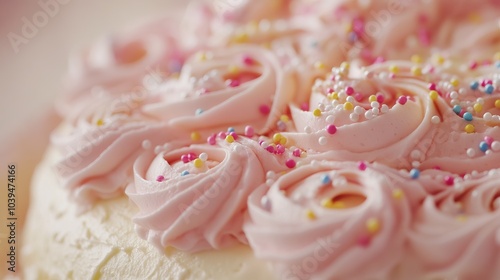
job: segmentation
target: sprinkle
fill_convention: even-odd
[[[201,136],[199,132],[192,132],[191,135],[191,140],[194,141],[199,141],[201,138]]]
[[[465,126],[465,132],[470,133],[468,134],[473,133],[475,132],[475,128],[474,125],[470,124],[469,124]]]
[[[323,146],[327,144],[328,141],[326,137],[323,136],[318,139],[318,143]]]
[[[492,94],[494,90],[494,88],[491,84],[487,84],[489,85],[486,85],[485,89],[485,93],[488,94]]]
[[[394,189],[392,193],[393,198],[398,200],[402,198],[404,194],[402,190],[398,188],[396,189]]]
[[[358,238],[358,242],[359,246],[363,247],[367,247],[369,246],[371,242],[371,238],[367,235],[363,235]]]
[[[221,139],[225,139],[228,134],[226,132],[222,132],[222,131],[218,133],[218,137]]]
[[[462,108],[460,105],[456,105],[453,107],[453,111],[457,114],[459,114],[461,112]]]
[[[281,115],[280,118],[281,121],[284,122],[289,122],[290,120],[289,116],[287,115]]]
[[[188,160],[188,162],[195,160],[197,158],[196,154],[192,153],[188,153],[190,154],[187,154]]]
[[[410,171],[410,175],[412,179],[418,179],[420,175],[420,171],[417,169],[415,168]]]
[[[245,129],[245,136],[246,136],[250,138],[254,136],[254,128],[251,126],[246,126]]]
[[[396,65],[393,65],[389,66],[389,71],[394,74],[398,74],[399,72],[399,67]]]
[[[405,105],[407,103],[408,99],[406,96],[400,96],[398,99],[398,103],[402,105]]]
[[[359,170],[364,171],[367,169],[367,164],[363,161],[362,161],[358,163],[358,166]]]
[[[157,175],[156,181],[159,182],[163,182],[165,179],[165,177],[161,175],[159,175],[158,177]]]
[[[319,70],[321,70],[325,69],[326,65],[322,62],[319,61],[314,63],[314,67]]]
[[[437,99],[439,95],[437,91],[433,90],[432,89],[429,93],[429,97],[433,100],[436,100]]]
[[[487,112],[483,114],[483,119],[486,121],[491,121],[493,116],[492,115],[490,112]]]
[[[284,122],[280,120],[280,121],[277,122],[277,129],[280,131],[284,131],[286,130],[286,126],[285,122]]]
[[[331,124],[333,124],[335,121],[335,116],[331,115],[329,115],[326,119],[326,123]]]
[[[479,148],[480,150],[485,153],[489,148],[489,147],[488,143],[487,143],[483,141],[481,143],[480,141]]]
[[[279,133],[275,133],[273,136],[273,141],[276,143],[280,143],[281,140],[283,136]]]
[[[477,104],[474,104],[473,108],[475,112],[479,113],[480,112],[483,110],[483,105],[479,103],[475,103]]]
[[[309,111],[310,108],[308,103],[306,102],[305,102],[300,105],[300,109],[303,111]]]
[[[454,178],[451,176],[445,176],[444,179],[444,183],[449,186],[452,186],[454,183]]]
[[[189,171],[186,170],[182,172],[181,175],[181,176],[185,176],[190,174]]]
[[[459,82],[458,79],[454,78],[450,80],[450,84],[454,87],[455,87],[455,88],[459,86]]]
[[[283,145],[279,144],[277,144],[276,147],[275,154],[281,155],[282,154],[285,152],[285,147]]]
[[[329,175],[326,174],[322,176],[321,181],[323,185],[326,185],[331,183],[331,177],[330,179]]]
[[[240,86],[240,81],[238,80],[237,80],[230,79],[226,80],[226,85],[230,87],[236,87]]]
[[[491,146],[494,141],[494,139],[490,136],[485,136],[484,138],[484,142],[485,142],[489,145]]]
[[[274,154],[275,152],[275,146],[271,145],[270,145],[266,147],[266,149],[269,153]]]
[[[239,137],[236,132],[231,132],[228,134],[234,138],[234,140],[238,140]]]
[[[354,109],[354,105],[350,102],[346,102],[344,105],[344,109],[347,110],[352,110]]]
[[[291,169],[295,167],[296,165],[296,161],[292,159],[288,159],[285,164],[286,164],[287,167]]]
[[[500,141],[494,141],[491,145],[492,150],[495,152],[499,152],[500,150]]]
[[[387,113],[389,110],[389,106],[387,104],[383,104],[380,109],[381,112],[383,113]]]
[[[352,87],[348,86],[345,90],[345,93],[350,96],[354,94],[354,89]]]
[[[469,148],[468,150],[467,148],[467,156],[471,158],[475,156],[476,153],[474,149],[473,148]]]
[[[470,83],[470,88],[473,90],[477,90],[479,87],[479,82],[475,81],[474,81]]]
[[[316,215],[315,214],[312,210],[308,209],[307,211],[306,209],[306,217],[311,220],[315,220],[316,219]]]
[[[331,199],[327,198],[326,198],[321,201],[321,206],[326,208],[333,209],[340,209],[345,208],[345,207],[344,203],[339,201],[340,202],[333,202]]]
[[[322,113],[320,109],[316,109],[313,111],[313,115],[316,117],[321,117]]]
[[[431,122],[434,124],[439,124],[441,120],[440,117],[435,115],[435,117],[434,115],[431,119]]]
[[[359,114],[355,113],[351,113],[350,116],[349,115],[351,121],[353,122],[357,122],[359,119]]]
[[[428,85],[428,89],[432,91],[435,91],[436,89],[437,88],[435,83],[431,83]]]
[[[183,154],[182,156],[181,154],[181,160],[183,163],[187,163],[189,162],[189,158],[187,154]]]
[[[494,106],[498,109],[500,109],[500,99],[497,99],[494,104],[496,105]]]
[[[198,158],[194,160],[193,163],[196,168],[202,168],[204,164],[203,160],[202,160],[199,158]]]
[[[259,109],[259,110],[262,114],[267,115],[270,113],[270,107],[267,105],[264,104],[260,106]]]
[[[199,61],[205,61],[207,58],[207,54],[204,52],[201,51],[196,54],[196,59]]]
[[[253,64],[254,64],[254,62],[253,58],[248,55],[244,55],[242,58],[242,62],[246,65],[249,66]]]
[[[144,140],[142,143],[142,148],[145,149],[149,149],[153,146],[152,145],[151,141],[147,140]]]
[[[198,158],[202,160],[203,162],[207,161],[208,157],[208,154],[206,153],[201,153]]]
[[[422,75],[422,71],[421,67],[417,66],[412,66],[411,71],[412,75],[417,76],[417,77]]]
[[[434,54],[434,59],[437,64],[443,64],[445,61],[444,57],[438,54],[436,54],[435,56]]]
[[[231,135],[227,135],[225,139],[225,141],[229,143],[233,143],[235,140],[233,136]]]
[[[312,132],[312,128],[309,126],[305,126],[304,128],[304,132],[308,134],[311,134]]]
[[[370,110],[369,110],[364,113],[366,114],[364,114],[366,119],[369,120],[370,120],[374,118],[374,115],[372,111]]]
[[[200,115],[204,112],[203,109],[199,108],[197,110],[196,108],[195,114],[196,116]]]
[[[270,199],[266,196],[263,196],[261,199],[261,205],[265,210],[270,211],[271,209],[271,203]]]
[[[469,112],[465,112],[463,115],[463,119],[467,121],[472,121],[473,119],[473,117],[471,113]]]
[[[292,152],[293,156],[298,157],[302,156],[301,155],[301,150],[298,148],[297,148]]]
[[[378,232],[380,228],[380,223],[378,219],[374,218],[369,218],[366,223],[366,227],[368,231],[370,234],[374,234]]]
[[[98,119],[96,123],[97,126],[100,127],[104,125],[104,121],[102,119]]]
[[[422,63],[422,58],[418,55],[414,54],[416,55],[412,55],[411,57],[411,61],[414,63]]]
[[[337,131],[337,127],[334,125],[328,125],[326,129],[328,133],[332,135],[336,133]]]

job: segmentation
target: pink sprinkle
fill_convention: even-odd
[[[370,245],[371,241],[371,240],[370,236],[366,235],[361,235],[363,236],[360,236],[358,240],[358,244],[362,247],[368,247]]]
[[[246,126],[245,129],[245,136],[249,137],[250,138],[254,136],[254,128],[251,126]]]
[[[269,106],[264,104],[265,105],[261,105],[259,108],[259,110],[262,114],[267,115],[270,113],[270,108]]]
[[[461,117],[463,117],[463,116],[467,111],[464,109],[462,109],[458,115]]]
[[[270,153],[274,153],[275,151],[275,150],[274,146],[270,145],[265,149]]]
[[[441,170],[441,167],[439,166],[434,166],[433,169],[436,170]]]
[[[165,177],[161,175],[159,175],[156,179],[157,182],[163,182],[165,179]]]
[[[188,155],[184,154],[182,155],[181,156],[181,160],[183,163],[187,163],[189,162],[189,158]]]
[[[476,61],[474,61],[470,63],[469,68],[471,70],[473,70],[477,68],[478,64]]]
[[[423,28],[418,31],[419,39],[420,43],[424,46],[429,46],[430,44],[430,35],[428,30],[424,28]]]
[[[359,102],[361,102],[363,99],[363,95],[360,93],[355,93],[354,96],[355,100]]]
[[[485,135],[484,140],[490,147],[494,141],[494,139],[490,136],[486,136]]]
[[[349,96],[353,94],[354,94],[354,89],[352,87],[348,86],[345,91],[348,96],[349,94]]]
[[[309,111],[310,108],[308,103],[306,102],[305,102],[301,104],[300,109],[303,111]]]
[[[382,94],[378,94],[376,95],[377,101],[379,104],[383,104],[383,103],[385,99],[383,95]]]
[[[275,153],[279,155],[283,154],[285,151],[285,147],[283,145],[279,144],[277,144],[276,147]]]
[[[288,159],[286,162],[286,166],[291,169],[295,167],[296,165],[296,164],[295,160],[291,159]]]
[[[362,161],[358,163],[358,167],[361,171],[365,171],[367,168],[367,164],[363,161]]]
[[[215,145],[216,143],[216,136],[214,135],[212,135],[207,138],[207,143],[211,145]]]
[[[338,75],[330,75],[329,79],[332,81],[335,81],[337,76]]]
[[[253,63],[254,65],[254,61],[253,58],[248,55],[244,55],[242,59],[244,64],[248,66],[252,65]]]
[[[428,87],[430,91],[431,90],[436,90],[436,84],[434,83],[430,83]]]
[[[381,56],[378,56],[374,61],[375,64],[380,63],[381,63],[385,62],[385,58]]]
[[[240,85],[240,81],[238,80],[237,80],[230,79],[226,80],[226,85],[230,87],[238,87]]]
[[[328,125],[327,127],[327,131],[328,133],[333,135],[334,134],[337,132],[337,129],[335,125]]]
[[[259,146],[262,146],[264,142],[264,140],[259,140]]]
[[[194,153],[190,153],[186,156],[188,156],[188,160],[191,161],[195,160],[197,157],[198,156]]]
[[[225,139],[227,137],[227,133],[222,131],[218,133],[218,137],[221,139]]]
[[[238,134],[235,132],[230,132],[229,135],[230,135],[235,139],[233,140],[238,140]]]
[[[451,176],[446,176],[444,179],[445,184],[449,186],[452,186],[454,183],[454,178]]]
[[[397,76],[393,73],[390,73],[389,76],[390,79],[393,79]]]
[[[405,105],[407,103],[408,99],[406,96],[400,96],[398,99],[398,103],[402,105]]]
[[[326,92],[329,94],[333,93],[335,91],[331,88],[327,88]]]
[[[297,148],[298,149],[296,149],[293,151],[293,155],[296,157],[300,157],[301,155],[301,150]]]
[[[358,18],[359,19],[354,19],[353,24],[353,31],[358,34],[362,34],[364,31],[364,22],[363,20]]]

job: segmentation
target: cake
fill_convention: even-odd
[[[66,92],[57,103],[63,122],[52,136],[52,143],[34,178],[22,254],[23,274],[26,279],[500,279],[500,78],[500,3],[496,1],[298,0],[226,1],[195,1],[189,5],[182,20],[166,18],[105,38],[72,59]]]

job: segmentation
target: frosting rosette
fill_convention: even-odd
[[[129,197],[140,209],[134,220],[139,235],[161,249],[172,247],[185,251],[193,252],[213,248],[223,248],[238,242],[247,243],[242,230],[243,218],[247,208],[247,198],[254,189],[266,181],[267,172],[281,172],[286,168],[279,158],[262,149],[256,141],[243,137],[238,137],[237,141],[230,143],[222,139],[212,144],[181,146],[167,144],[166,150],[156,155],[150,151],[139,157],[134,166],[135,182],[128,187],[126,192]]]
[[[347,162],[333,162],[321,161],[298,168],[284,175],[269,187],[264,185],[255,191],[249,198],[249,218],[245,224],[244,229],[250,244],[257,257],[267,260],[273,263],[280,279],[388,279],[394,273],[405,251],[406,233],[411,224],[412,212],[427,194],[419,183],[384,165]]]
[[[82,103],[82,97],[92,98],[92,92],[114,95],[129,91],[136,91],[143,88],[154,87],[164,79],[174,73],[179,72],[185,57],[190,51],[181,48],[176,30],[175,21],[169,18],[163,18],[137,27],[132,32],[110,35],[102,39],[87,49],[72,56],[69,63],[69,72],[66,84],[67,92],[60,103],[59,110],[63,113],[70,113],[74,103]]]
[[[87,207],[96,200],[112,198],[122,194],[126,185],[132,178],[132,166],[135,159],[140,153],[143,146],[147,147],[173,139],[182,139],[183,136],[161,123],[155,118],[144,113],[142,107],[147,103],[156,101],[155,97],[151,95],[146,96],[130,95],[123,94],[118,98],[107,96],[95,99],[93,103],[79,108],[68,122],[59,130],[52,135],[52,143],[62,152],[62,158],[55,167],[62,179],[63,186],[70,190],[71,196],[81,203],[81,206]]]
[[[454,187],[439,195],[427,197],[416,213],[415,217],[408,235],[409,240],[408,255],[412,257],[411,267],[415,270],[419,270],[430,279],[439,279],[451,276],[461,279],[498,279],[500,275],[500,214],[500,174],[498,170],[492,170],[488,172],[467,175],[462,179],[456,181]]]
[[[204,129],[212,131],[224,130],[228,127],[234,127],[240,134],[245,126],[250,125],[259,133],[264,133],[272,129],[281,114],[287,110],[287,105],[295,95],[295,87],[290,72],[282,68],[276,56],[270,50],[257,46],[247,45],[197,53],[189,59],[184,66],[180,75],[179,79],[170,80],[161,85],[157,93],[163,97],[162,101],[145,107],[145,111],[175,128],[190,131],[200,131]]]
[[[284,133],[295,146],[321,153],[328,159],[354,161],[358,160],[375,161],[397,168],[407,168],[429,148],[435,131],[433,117],[440,114],[429,97],[426,83],[409,75],[398,75],[394,73],[411,68],[410,63],[399,61],[392,61],[373,65],[363,69],[352,69],[349,75],[349,65],[345,64],[333,69],[326,79],[318,81],[313,88],[309,105],[301,108],[291,104],[291,113],[297,132]]]

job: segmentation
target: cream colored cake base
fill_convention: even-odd
[[[31,202],[25,232],[22,257],[25,279],[191,279],[275,279],[266,263],[256,260],[248,246],[238,246],[226,250],[189,254],[170,249],[164,255],[151,245],[136,235],[131,218],[138,210],[125,197],[100,203],[90,211],[78,216],[75,205],[68,201],[67,193],[60,185],[52,167],[58,156],[54,151],[50,151],[40,165],[34,177],[31,196]]]

